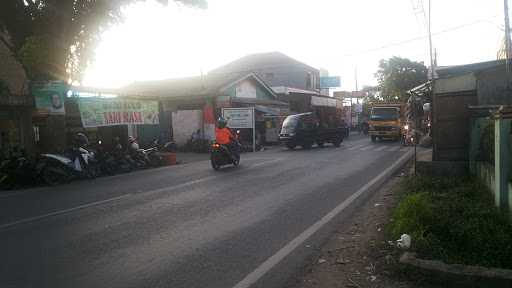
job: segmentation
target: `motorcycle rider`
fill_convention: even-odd
[[[226,146],[232,158],[234,159],[237,157],[233,154],[238,153],[237,148],[235,141],[237,141],[237,139],[235,135],[227,125],[227,121],[222,117],[220,117],[217,122],[217,126],[215,130],[216,140],[217,143]]]

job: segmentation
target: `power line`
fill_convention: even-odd
[[[340,57],[347,57],[359,55],[373,52],[407,44],[413,42],[426,39],[429,37],[428,34],[425,35],[401,41],[391,43],[381,46],[370,49],[352,53],[340,55]],[[491,19],[498,17],[500,15],[496,15],[471,22],[448,28],[442,30],[431,34],[433,36],[437,36],[446,33],[461,29],[481,23],[488,23],[490,18]],[[287,65],[268,65],[258,69],[251,69],[235,71],[218,72],[214,72],[210,74],[219,74],[223,75],[228,74],[236,74],[245,73],[258,72],[258,70],[272,68],[284,68],[289,66]]]
[[[391,43],[370,49],[351,53],[342,55],[342,57],[346,57],[373,52],[380,50],[386,49],[391,47],[398,46],[421,40],[428,38],[428,34],[422,36],[416,37],[401,41]],[[461,29],[466,27],[475,25],[481,23],[488,23],[489,19],[495,18],[499,15],[495,15],[484,19],[481,19],[468,23],[457,26],[451,27],[431,34],[435,36]]]
[[[429,37],[428,34],[425,35],[404,40],[387,44],[377,47],[371,49],[363,50],[346,54],[340,55],[340,57],[347,57],[370,53],[373,52],[407,44],[413,42],[426,39]],[[258,73],[262,70],[273,68],[289,68],[289,65],[267,65],[265,66],[259,67],[256,69],[247,69],[243,70],[215,72],[209,71],[204,76],[206,77],[214,75],[230,75],[246,73]],[[433,36],[437,36],[446,33],[461,29],[481,23],[489,23],[489,19],[497,18],[500,15],[493,15],[493,16],[481,19],[471,22],[448,28],[442,30],[431,34]],[[197,77],[193,76],[189,77],[172,78],[170,79],[190,78]],[[164,80],[171,80],[169,79],[161,79]]]

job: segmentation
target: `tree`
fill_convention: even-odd
[[[395,56],[387,60],[381,60],[379,64],[379,69],[375,75],[378,79],[380,94],[381,98],[386,101],[396,101],[405,102],[408,98],[407,91],[427,81],[428,68],[421,62],[415,62],[408,59]]]
[[[80,79],[92,56],[97,43],[102,32],[110,26],[123,20],[122,8],[128,4],[145,0],[2,0],[0,6],[0,39],[23,64],[30,79],[37,80],[57,79],[61,80]],[[183,4],[202,8],[206,7],[206,0],[173,0]],[[168,0],[156,0],[164,5],[168,4]]]

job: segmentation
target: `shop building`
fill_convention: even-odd
[[[174,141],[179,145],[185,145],[192,134],[198,131],[203,139],[214,140],[215,121],[221,114],[221,108],[254,107],[256,114],[256,128],[261,138],[266,138],[267,142],[277,141],[281,119],[289,113],[289,104],[278,100],[273,90],[254,73],[223,73],[221,74],[210,74],[203,76],[144,82],[136,82],[121,89],[120,93],[126,97],[153,98],[158,98],[162,109],[160,115],[165,122],[160,127],[162,133],[169,133]]]

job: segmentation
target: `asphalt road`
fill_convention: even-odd
[[[290,151],[278,148],[263,152],[243,154],[240,167],[214,172],[207,161],[198,162],[73,183],[53,188],[39,188],[0,195],[0,287],[221,287],[233,287],[287,244],[401,157],[408,150],[393,142],[371,143],[369,139],[355,136],[344,142],[340,148],[329,147]],[[301,245],[265,274],[253,287],[279,287],[296,271],[316,240],[312,238],[308,245]]]

